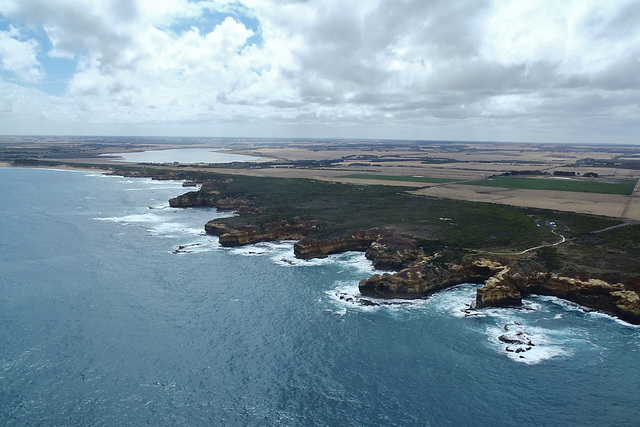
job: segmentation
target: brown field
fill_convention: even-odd
[[[470,201],[496,203],[525,207],[529,207],[583,213],[635,220],[640,220],[640,204],[624,213],[629,203],[636,203],[638,199],[632,199],[628,196],[558,191],[549,191],[487,187],[475,187],[460,185],[449,184],[440,186],[425,188],[414,191],[415,194],[437,197],[450,198]]]
[[[204,168],[194,165],[185,167],[225,173],[294,178],[306,178],[346,183],[392,185],[416,188],[415,193],[419,195],[584,213],[640,221],[640,186],[629,196],[572,192],[513,189],[462,185],[458,183],[432,184],[413,182],[350,178],[345,176],[357,174],[477,180],[506,172],[535,170],[550,173],[557,171],[574,172],[580,176],[588,172],[598,173],[600,180],[611,181],[640,178],[640,170],[595,166],[591,167],[575,163],[583,159],[639,161],[640,147],[634,146],[481,143],[424,141],[418,142],[398,141],[322,140],[312,141],[240,140],[203,139],[175,142],[167,140],[155,144],[153,140],[136,141],[116,146],[112,143],[102,146],[94,143],[90,151],[91,157],[50,156],[45,158],[70,164],[77,163],[101,165],[125,164],[116,159],[106,160],[96,154],[143,150],[196,147],[217,149],[226,148],[229,152],[262,157],[249,168]],[[60,147],[82,146],[78,138],[68,141],[62,137],[25,142],[25,146]],[[323,165],[307,165],[294,162],[309,161],[331,161]],[[12,147],[21,146],[21,140],[9,141]]]
[[[399,176],[417,176],[471,180],[511,171],[539,170],[551,173],[555,171],[573,171],[580,175],[590,172],[597,173],[603,181],[612,181],[640,177],[640,170],[577,166],[573,165],[577,160],[588,158],[607,160],[632,156],[640,153],[640,147],[576,146],[565,146],[560,150],[556,145],[486,144],[466,144],[458,150],[439,147],[431,147],[412,150],[403,149],[393,150],[388,149],[360,150],[351,149],[325,150],[314,148],[284,146],[250,150],[240,148],[241,153],[291,160],[329,160],[351,155],[372,155],[391,160],[397,156],[408,161],[370,162],[372,166],[349,166],[362,160],[342,161],[329,168],[318,169],[280,168],[259,169],[250,171],[227,171],[233,173],[247,173],[258,176],[301,177],[349,183],[405,186],[419,188],[413,192],[419,195],[547,209],[591,214],[640,221],[640,183],[631,196],[559,191],[549,191],[472,186],[451,183],[445,184],[431,184],[397,181],[345,178],[349,174],[360,173]],[[422,164],[418,158],[427,156],[434,158],[448,158],[459,162],[437,164]]]

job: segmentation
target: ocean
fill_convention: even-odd
[[[0,425],[197,426],[201,425],[368,426],[503,426],[639,425],[640,415],[637,393],[640,388],[640,328],[549,296],[528,298],[521,309],[469,310],[477,285],[462,285],[425,299],[373,306],[359,304],[357,282],[376,272],[362,253],[344,253],[321,260],[300,261],[293,257],[293,242],[264,243],[240,248],[223,248],[202,230],[206,221],[231,214],[203,208],[176,209],[168,207],[168,199],[188,191],[177,182],[107,176],[97,173],[15,168],[0,170]],[[530,350],[517,353],[500,336],[526,337]]]

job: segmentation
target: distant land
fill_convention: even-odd
[[[209,206],[234,210],[240,215],[207,224],[207,232],[220,236],[221,244],[230,246],[288,238],[298,240],[295,253],[300,257],[316,257],[347,250],[363,250],[374,263],[397,273],[374,276],[360,283],[363,304],[378,304],[374,298],[419,298],[456,283],[471,282],[486,284],[478,292],[477,306],[517,305],[522,297],[532,293],[553,295],[614,314],[633,323],[640,323],[640,223],[640,185],[640,147],[630,145],[540,144],[445,141],[350,140],[319,139],[168,138],[0,136],[0,162],[5,166],[95,168],[122,175],[184,180],[201,187],[172,201],[172,207]],[[259,158],[254,161],[228,163],[126,162],[112,153],[153,151],[177,148],[203,148]]]

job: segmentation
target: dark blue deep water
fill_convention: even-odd
[[[469,315],[464,311],[474,298],[475,286],[462,286],[419,302],[368,308],[354,303],[358,281],[374,273],[362,254],[347,253],[319,261],[300,262],[293,258],[291,241],[229,250],[219,247],[216,238],[202,234],[205,221],[221,215],[214,210],[168,208],[167,199],[187,191],[178,183],[49,170],[0,169],[0,425],[231,425],[396,425],[467,426],[487,425],[601,425],[634,426],[640,422],[640,329],[552,298],[529,298],[525,309],[495,309]],[[524,353],[507,352],[498,338],[507,330],[520,333],[536,344]]]

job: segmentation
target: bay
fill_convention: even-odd
[[[636,425],[640,414],[635,395],[640,386],[639,329],[607,316],[550,297],[527,298],[524,309],[467,310],[475,295],[475,285],[463,285],[424,300],[377,306],[358,305],[357,282],[375,272],[361,253],[346,253],[315,261],[295,260],[291,242],[268,243],[233,249],[220,248],[216,238],[203,233],[204,222],[228,214],[209,209],[172,209],[167,200],[186,191],[179,182],[126,178],[56,170],[0,169],[0,408],[0,422],[4,425],[599,425]],[[507,352],[499,338],[506,330],[524,333],[535,345],[525,353]]]

